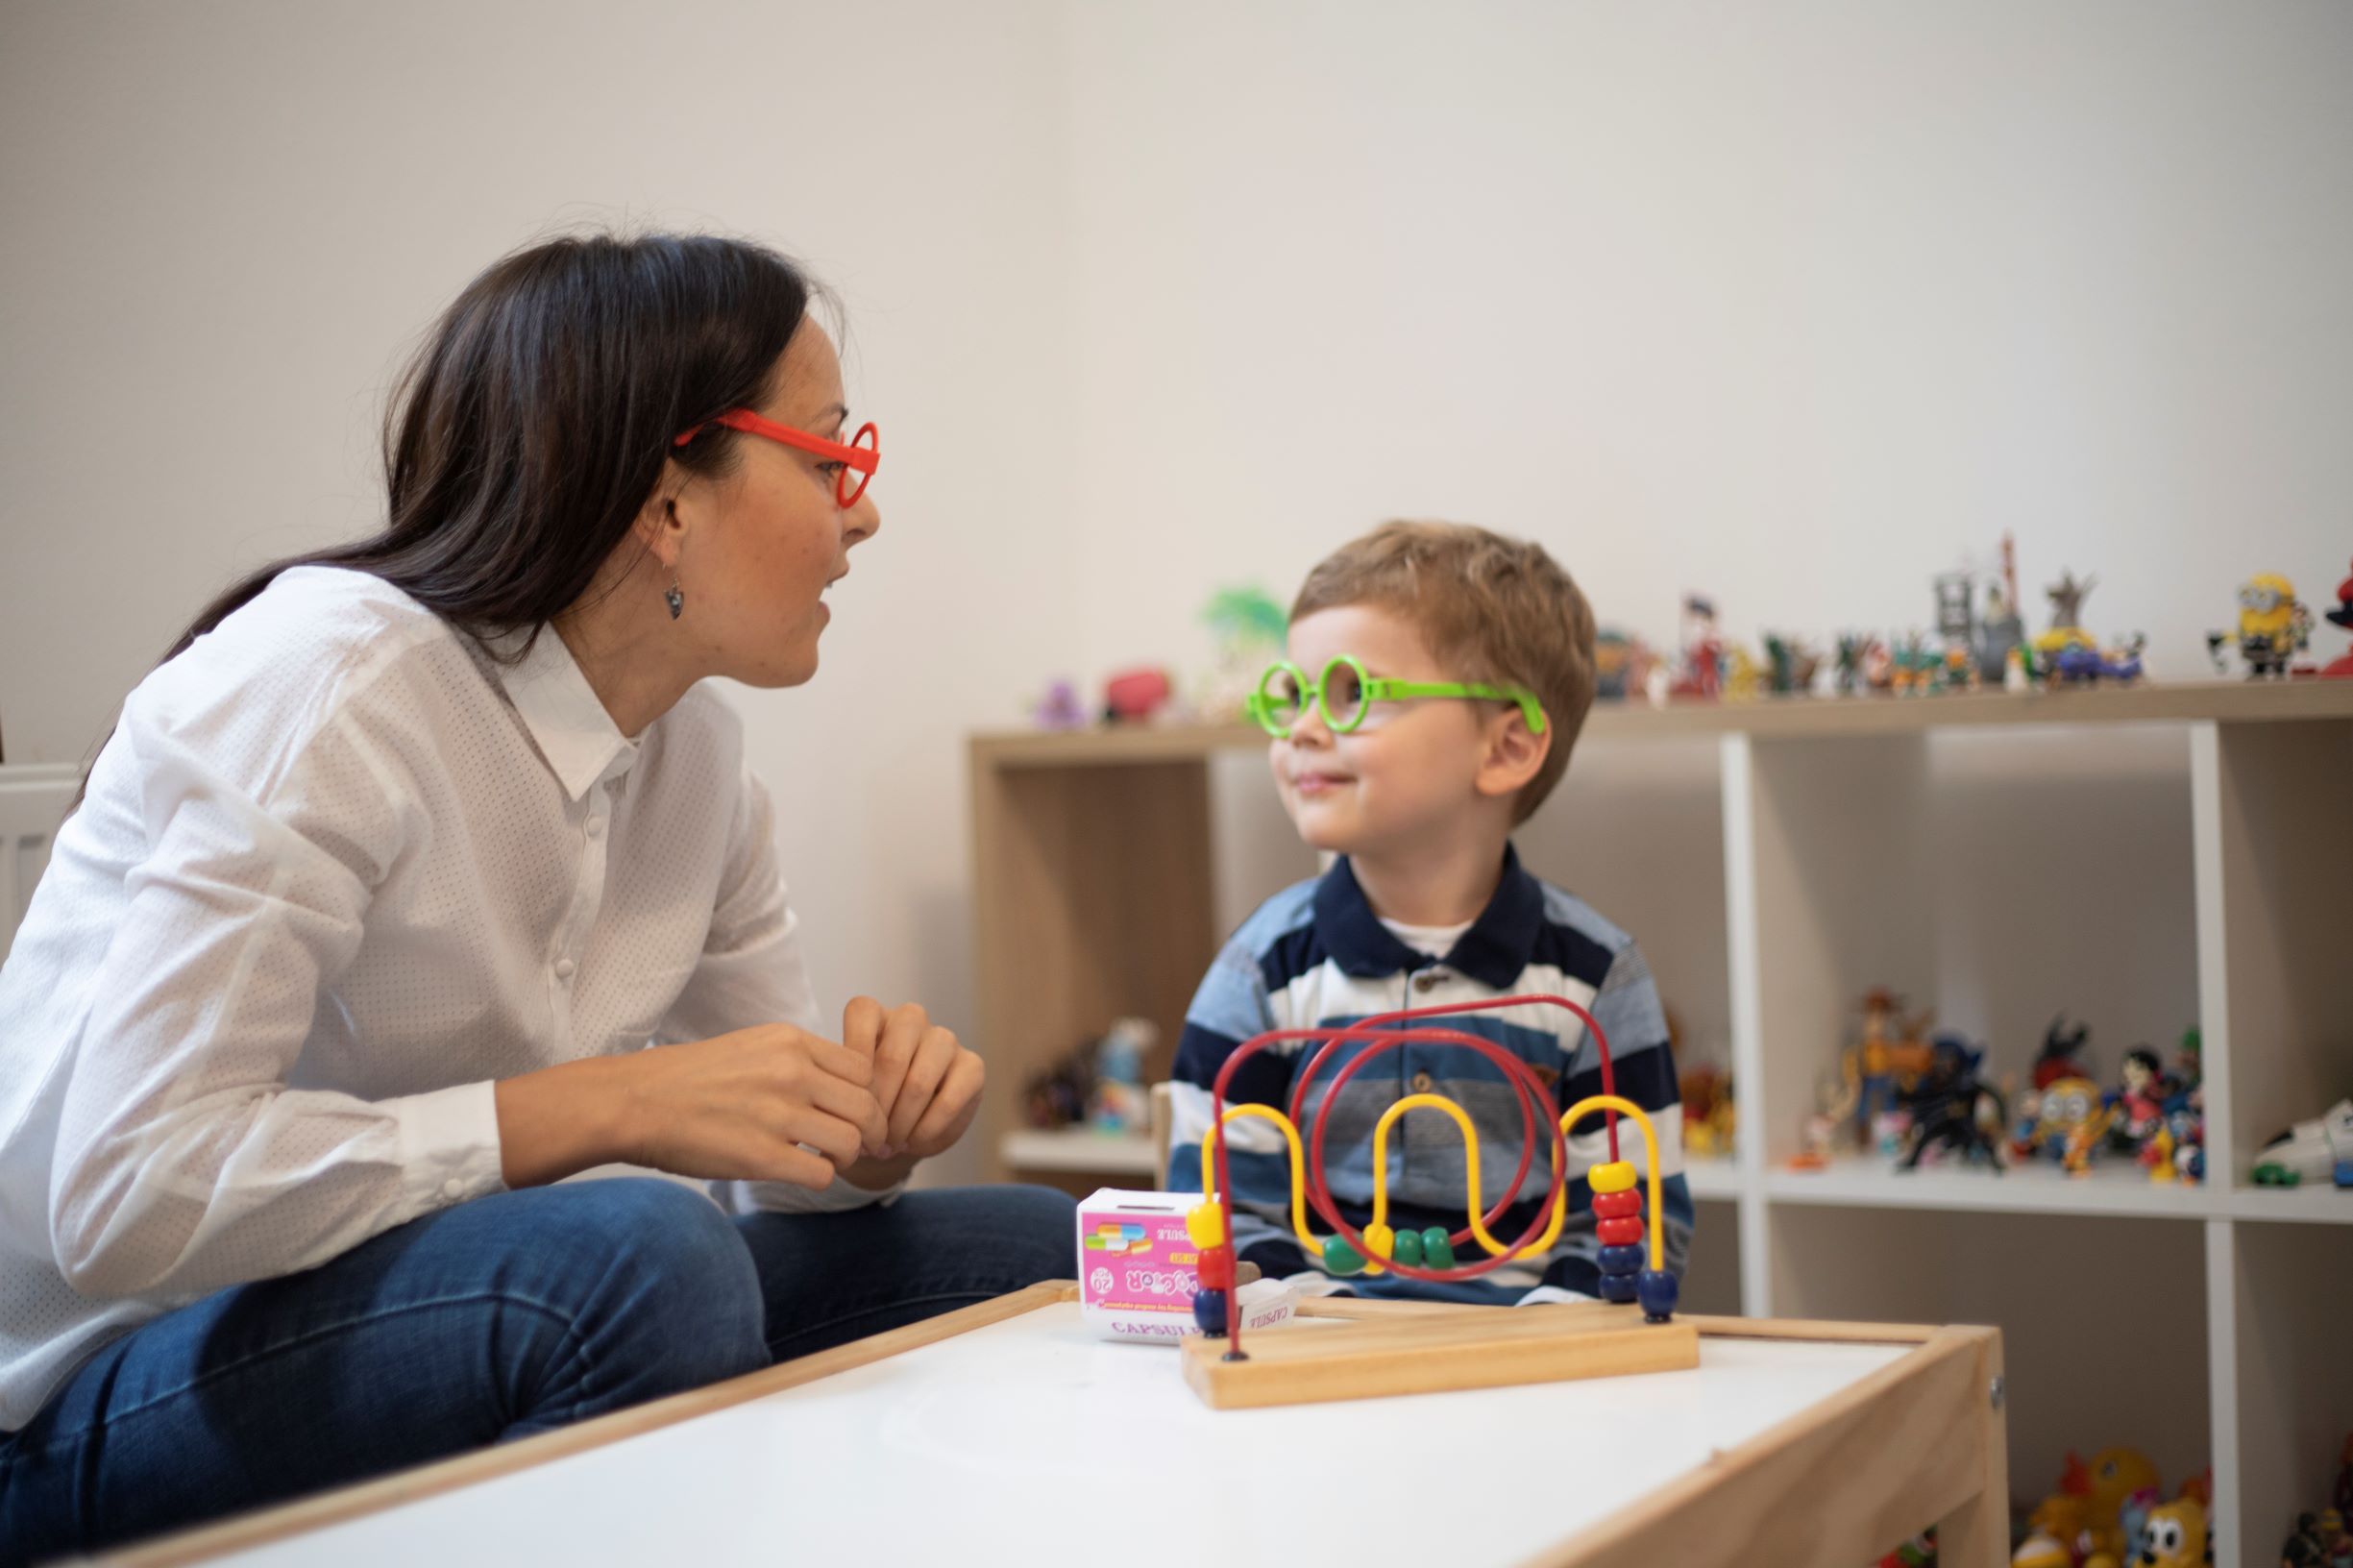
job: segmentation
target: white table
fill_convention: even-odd
[[[1942,1520],[1948,1562],[2006,1561],[2006,1509],[1996,1332],[1704,1320],[1698,1370],[1268,1409],[1214,1411],[1195,1400],[1167,1347],[1103,1343],[1086,1334],[1066,1286],[1046,1286],[597,1422],[175,1537],[121,1558],[139,1565],[212,1560],[341,1568],[485,1562],[797,1564],[1084,1562],[1114,1567],[1393,1562],[1431,1568],[1498,1562],[1861,1565],[1917,1530]],[[1346,1332],[1339,1322],[1304,1321],[1284,1333]]]

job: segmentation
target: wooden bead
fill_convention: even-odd
[[[1644,1221],[1638,1217],[1600,1219],[1596,1227],[1598,1237],[1603,1244],[1610,1246],[1631,1245],[1640,1242],[1646,1234]]]
[[[1448,1232],[1441,1227],[1431,1227],[1421,1233],[1421,1243],[1425,1266],[1434,1269],[1445,1269],[1457,1266],[1457,1260]]]
[[[1199,1285],[1205,1288],[1224,1290],[1235,1288],[1237,1267],[1235,1251],[1229,1244],[1206,1248],[1199,1256],[1197,1270]]]
[[[1591,1202],[1591,1208],[1596,1216],[1603,1219],[1635,1217],[1641,1216],[1644,1205],[1643,1195],[1637,1190],[1629,1190],[1620,1192],[1595,1192]]]
[[[1665,1322],[1671,1320],[1679,1298],[1679,1281],[1672,1272],[1645,1269],[1638,1276],[1636,1282],[1637,1294],[1647,1321]]]
[[[1593,1193],[1600,1194],[1631,1191],[1637,1188],[1639,1178],[1635,1166],[1629,1162],[1620,1161],[1595,1165],[1588,1173],[1588,1184]]]
[[[1361,1233],[1370,1257],[1385,1260],[1393,1256],[1396,1233],[1393,1228],[1384,1223],[1367,1224]]]
[[[1206,1249],[1226,1241],[1222,1211],[1214,1201],[1206,1201],[1188,1210],[1186,1221],[1188,1235],[1197,1247]]]
[[[1395,1234],[1391,1257],[1394,1262],[1410,1266],[1422,1266],[1424,1258],[1421,1233],[1410,1230],[1403,1230]]]
[[[1322,1264],[1325,1272],[1337,1276],[1352,1276],[1364,1269],[1364,1259],[1343,1238],[1335,1235],[1324,1241]]]
[[[1195,1321],[1205,1336],[1223,1337],[1226,1331],[1227,1295],[1223,1290],[1206,1288],[1196,1292],[1191,1305]]]
[[[1603,1300],[1615,1304],[1630,1304],[1636,1300],[1637,1286],[1634,1277],[1630,1275],[1613,1275],[1604,1274],[1599,1283],[1600,1293]]]
[[[1597,1262],[1605,1276],[1621,1276],[1631,1278],[1642,1267],[1645,1248],[1635,1245],[1601,1247]]]

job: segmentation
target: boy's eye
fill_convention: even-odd
[[[1299,683],[1288,672],[1279,670],[1270,674],[1263,685],[1263,693],[1276,717],[1287,725],[1297,718],[1302,706],[1302,698]]]
[[[1333,723],[1345,724],[1361,704],[1362,693],[1358,674],[1352,666],[1335,663],[1326,673],[1323,698]]]

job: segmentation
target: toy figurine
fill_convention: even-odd
[[[1958,1036],[1948,1034],[1935,1037],[1929,1069],[1900,1098],[1911,1115],[1907,1151],[1897,1168],[1914,1170],[1931,1146],[1943,1149],[1967,1165],[1982,1162],[1999,1175],[2004,1165],[1988,1125],[1997,1130],[2003,1126],[2006,1115],[2000,1094],[1979,1077],[1984,1053]]]
[[[2057,1079],[2040,1090],[2036,1118],[2025,1139],[2029,1151],[2065,1164],[2072,1174],[2087,1169],[2091,1150],[2105,1125],[2098,1088],[2088,1079],[2071,1077]]]
[[[1956,655],[1967,672],[1967,679],[1973,685],[1976,679],[1976,646],[1978,629],[1975,613],[1975,576],[1967,570],[1939,573],[1932,579],[1938,634],[1943,639],[1949,665]]]
[[[2338,585],[2339,605],[2325,612],[2325,620],[2349,633],[2353,633],[2353,576],[2349,576]],[[2321,675],[2330,678],[2353,678],[2353,648],[2349,648],[2344,654],[2322,668]]]
[[[1144,1080],[1144,1061],[1158,1040],[1158,1027],[1144,1018],[1131,1017],[1115,1020],[1094,1052],[1095,1079],[1088,1100],[1088,1120],[1096,1131],[1115,1135],[1135,1134],[1148,1127],[1150,1118],[1148,1091]]]
[[[1067,679],[1058,679],[1052,683],[1033,713],[1034,722],[1041,727],[1051,730],[1066,730],[1086,727],[1090,718],[1080,701],[1075,684]]]
[[[2183,1498],[2152,1508],[2143,1528],[2138,1556],[2133,1559],[2138,1568],[2198,1568],[2213,1563],[2206,1508],[2194,1498]]]
[[[2071,1032],[2064,1031],[2065,1014],[2056,1017],[2047,1030],[2046,1038],[2033,1068],[2034,1087],[2039,1090],[2048,1089],[2053,1082],[2063,1078],[2082,1078],[2088,1075],[2080,1060],[2089,1036],[2088,1025],[2079,1024]]]
[[[2311,618],[2287,578],[2271,574],[2258,574],[2242,586],[2235,642],[2253,680],[2267,675],[2286,678],[2291,659],[2309,645]],[[2226,672],[2222,649],[2234,641],[2234,633],[2210,632],[2206,641],[2218,673]]]
[[[1765,687],[1764,675],[1760,665],[1744,645],[1731,643],[1725,657],[1722,695],[1726,700],[1743,702],[1755,700]]]
[[[1821,664],[1821,655],[1802,640],[1768,632],[1763,640],[1767,659],[1769,690],[1777,695],[1808,695],[1811,691]]]
[[[2353,1188],[2353,1099],[2341,1100],[2321,1116],[2299,1123],[2270,1139],[2257,1153],[2252,1174],[2256,1185],[2292,1187],[2304,1182],[2333,1181],[2338,1188]]]
[[[1682,607],[1683,624],[1681,641],[1682,673],[1670,688],[1673,695],[1713,699],[1720,696],[1724,677],[1725,648],[1717,632],[1716,613],[1711,600],[1696,594],[1685,596]]]
[[[1657,662],[1656,657],[1638,636],[1613,629],[1604,629],[1596,635],[1596,697],[1621,699],[1644,692],[1651,670]]]
[[[1868,633],[1849,632],[1839,634],[1836,641],[1833,682],[1834,690],[1838,696],[1851,696],[1872,687],[1866,672],[1874,656],[1885,657],[1885,648]]]
[[[2157,1054],[2145,1045],[2127,1050],[2120,1066],[2119,1114],[2112,1130],[2119,1152],[2131,1152],[2164,1125],[2164,1103],[2171,1090],[2163,1078]]]
[[[1679,1095],[1682,1108],[1683,1143],[1686,1154],[1694,1159],[1720,1159],[1732,1157],[1736,1123],[1730,1073],[1724,1068],[1703,1065],[1683,1068],[1679,1074]]]
[[[2019,657],[2022,680],[2025,641],[2016,579],[2014,549],[2011,537],[2006,531],[2001,540],[1999,576],[1987,585],[1985,608],[1976,631],[1975,649],[1978,677],[1983,684],[2007,686],[2013,654]]]

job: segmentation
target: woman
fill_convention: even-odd
[[[953,1144],[978,1105],[981,1063],[917,1008],[851,1002],[835,1040],[817,1015],[773,855],[770,802],[707,676],[775,688],[808,681],[849,551],[875,533],[873,427],[847,441],[839,365],[798,272],[768,250],[718,237],[559,239],[497,263],[453,304],[405,377],[386,428],[388,527],[369,540],[263,569],[209,605],[124,705],[0,975],[0,1557],[19,1560],[101,1545],[573,1421],[733,1375],[1067,1271],[1068,1200],[1030,1188],[900,1192],[912,1164]],[[547,1185],[612,1161],[711,1181],[713,1196],[653,1177]]]

